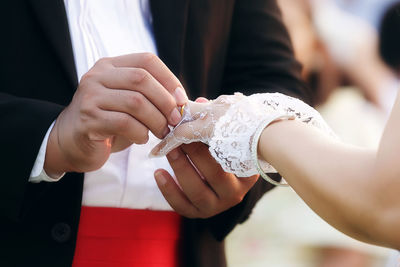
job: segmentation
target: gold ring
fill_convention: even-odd
[[[182,105],[180,108],[180,112],[181,116],[183,116],[183,112],[184,112],[185,105]]]

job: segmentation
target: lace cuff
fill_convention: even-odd
[[[259,173],[257,166],[252,159],[253,149],[257,149],[257,145],[253,145],[253,142],[258,142],[258,138],[253,138],[258,129],[262,126],[261,131],[272,122],[279,119],[295,119],[314,126],[334,136],[334,134],[316,110],[299,100],[279,93],[275,93],[255,94],[247,97],[237,93],[234,96],[242,98],[237,102],[232,104],[223,116],[219,118],[215,125],[213,134],[209,142],[209,149],[211,154],[222,167],[227,172],[233,173],[239,177],[248,177]],[[277,171],[267,162],[260,160],[260,167],[264,173],[276,173]]]
[[[222,167],[227,172],[233,173],[239,177],[248,177],[259,173],[253,163],[251,155],[251,151],[253,136],[260,124],[260,122],[264,122],[267,116],[269,123],[283,116],[277,113],[273,114],[266,113],[263,106],[251,101],[253,100],[242,95],[242,99],[231,105],[224,115],[216,122],[213,135],[209,141],[209,150],[211,154]],[[264,161],[261,161],[261,166],[264,171],[269,172],[276,172],[271,165]]]

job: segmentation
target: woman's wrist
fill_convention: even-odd
[[[270,124],[265,128],[261,134],[258,144],[258,152],[259,158],[269,163],[274,167],[274,161],[276,157],[277,153],[281,153],[287,143],[288,138],[295,138],[291,134],[296,127],[301,127],[303,123],[295,120],[279,120]]]

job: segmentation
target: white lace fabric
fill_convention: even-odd
[[[182,122],[170,132],[170,134],[159,143],[151,152],[150,156],[161,156],[165,155],[175,148],[182,144],[186,144],[194,142],[202,142],[208,145],[210,153],[226,172],[233,173],[239,177],[248,177],[259,173],[258,172],[252,160],[252,151],[251,151],[253,136],[262,123],[265,124],[266,119],[272,122],[277,119],[284,117],[290,117],[318,128],[329,134],[334,135],[330,128],[324,121],[318,112],[314,109],[300,100],[278,93],[272,93],[256,94],[249,96],[245,96],[241,93],[237,93],[229,96],[221,96],[215,100],[207,103],[198,103],[190,102],[186,107]],[[266,173],[273,173],[277,171],[271,165],[264,161],[260,161],[261,168]]]
[[[263,106],[253,102],[251,98],[241,95],[241,100],[231,105],[224,115],[219,118],[214,127],[214,132],[211,139],[209,141],[209,151],[226,172],[234,173],[239,177],[248,177],[258,173],[252,160],[251,151],[253,136],[260,123],[267,114],[264,109]],[[261,162],[263,170],[268,169],[269,165],[265,162]]]

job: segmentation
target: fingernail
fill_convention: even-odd
[[[157,182],[158,185],[163,186],[167,183],[167,178],[163,175],[161,171],[156,171],[155,174],[155,178]]]
[[[198,97],[195,101],[195,102],[200,103],[207,103],[210,101],[206,98],[202,97]]]
[[[177,87],[174,92],[173,94],[178,105],[180,106],[186,104],[188,100],[188,98],[185,91],[180,87]]]
[[[168,153],[168,156],[171,158],[169,159],[176,160],[179,158],[179,151],[176,149],[174,149]]]
[[[175,107],[171,113],[170,119],[172,124],[174,125],[172,126],[174,126],[179,123],[182,117],[181,116],[180,112],[179,112]]]

